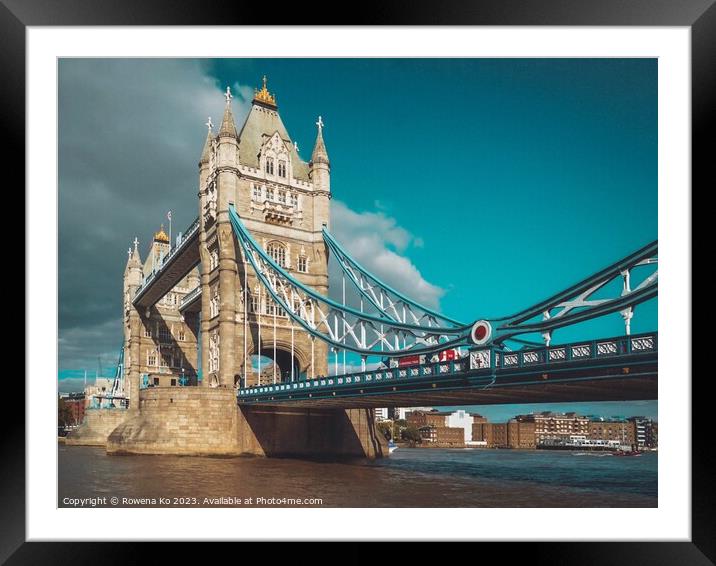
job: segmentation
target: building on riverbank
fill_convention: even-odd
[[[405,414],[408,425],[419,429],[423,427],[428,427],[433,426],[439,428],[460,428],[463,432],[463,443],[467,444],[475,440],[473,437],[474,424],[487,422],[487,419],[481,415],[470,413],[464,410],[459,410],[451,412],[443,412],[435,410],[414,410]]]
[[[83,422],[85,412],[87,407],[85,395],[84,393],[64,393],[59,396],[69,409],[70,417],[70,422],[65,423],[70,426],[76,426]]]
[[[602,419],[598,419],[589,421],[589,426],[588,439],[595,441],[617,441],[623,446],[635,446],[635,427],[633,422],[623,419],[614,419],[610,420]]]
[[[507,424],[507,444],[509,448],[518,449],[536,449],[536,422],[529,420],[511,419]]]
[[[465,447],[464,432],[463,428],[457,427],[452,427],[429,425],[418,428],[423,442],[428,443],[437,447]]]
[[[658,423],[650,419],[643,416],[634,416],[627,419],[634,426],[634,442],[639,450],[647,449],[654,449],[658,448]]]

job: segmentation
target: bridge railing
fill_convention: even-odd
[[[197,296],[201,294],[201,286],[198,286],[184,296],[181,301],[179,307],[180,310],[185,306],[193,301]]]
[[[506,369],[527,367],[532,366],[557,364],[566,362],[642,353],[656,351],[658,347],[658,333],[653,333],[643,334],[586,341],[563,345],[511,352],[499,351],[495,352],[494,361],[495,367]],[[482,354],[481,365],[473,365],[472,369],[479,367],[489,367],[486,357]]]
[[[534,366],[554,365],[570,361],[578,361],[625,355],[656,352],[658,347],[658,333],[649,333],[588,341],[556,346],[510,352],[501,351],[494,347],[473,350],[465,357],[456,360],[390,368],[383,368],[335,376],[321,376],[314,378],[301,378],[292,382],[282,382],[251,386],[239,390],[238,398],[294,391],[304,393],[308,390],[312,391],[348,385],[374,384],[386,381],[433,377],[437,378],[482,370],[500,369],[504,370]]]

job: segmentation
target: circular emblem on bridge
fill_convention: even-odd
[[[473,342],[477,345],[482,345],[486,343],[490,338],[492,333],[492,329],[490,323],[484,320],[480,320],[475,322],[471,330],[471,338]]]

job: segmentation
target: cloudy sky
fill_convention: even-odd
[[[232,86],[234,111],[239,127],[263,73],[269,76],[269,89],[276,93],[282,117],[304,160],[310,157],[318,114],[323,117],[332,170],[332,231],[367,268],[417,299],[463,321],[506,315],[532,304],[605,266],[657,237],[656,98],[657,65],[653,60],[305,59],[212,60],[64,59],[59,64],[59,322],[61,390],[75,389],[84,371],[109,373],[121,345],[121,285],[127,249],[136,235],[144,258],[151,237],[172,209],[174,235],[197,216],[197,163],[205,137],[207,116],[220,122],[226,85]],[[574,331],[616,336],[624,331],[618,315]],[[636,309],[633,332],[656,329],[656,304]],[[640,414],[656,414],[656,403],[632,407]],[[566,329],[554,339],[568,340],[575,335]]]

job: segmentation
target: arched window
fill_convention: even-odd
[[[282,267],[286,267],[286,248],[282,243],[278,242],[270,242],[267,248],[267,252],[278,265]]]
[[[274,173],[274,159],[270,157],[267,157],[266,159],[265,168],[267,174],[273,175]]]

